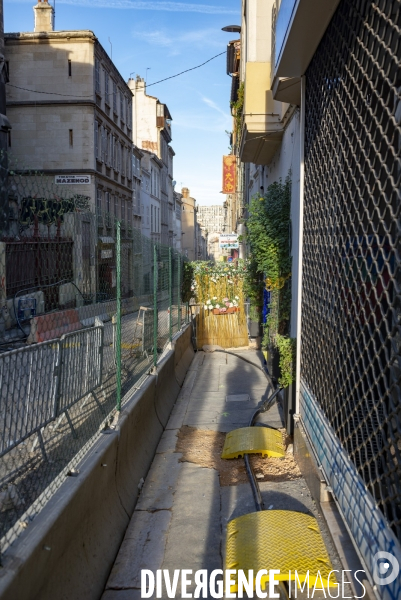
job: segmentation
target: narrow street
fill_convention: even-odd
[[[241,351],[237,357],[232,354],[198,352],[188,372],[183,386],[161,440],[105,589],[102,600],[136,600],[145,597],[141,588],[141,572],[144,568],[153,573],[160,569],[168,569],[171,579],[176,568],[191,570],[188,593],[194,593],[196,586],[193,579],[195,572],[205,569],[210,573],[216,569],[223,570],[225,564],[227,525],[231,520],[255,511],[254,502],[242,459],[225,461],[220,458],[226,433],[238,428],[247,426],[251,415],[261,401],[273,391],[261,369],[263,357],[259,351]],[[291,439],[287,439],[286,459],[272,458],[254,458],[265,509],[295,511],[313,516],[317,519],[333,568],[341,572],[343,568],[324,520],[294,460]],[[280,405],[275,404],[258,422],[284,431]],[[350,586],[345,586],[345,594],[352,598]],[[323,592],[315,592],[314,598],[325,598]],[[169,598],[164,585],[162,596],[146,596]],[[209,591],[203,598],[213,598]],[[298,598],[308,597],[298,591]]]

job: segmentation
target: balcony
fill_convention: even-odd
[[[284,133],[283,114],[283,106],[274,100],[270,87],[271,63],[267,62],[248,62],[246,65],[244,105],[239,147],[239,154],[242,162],[253,163],[259,165],[268,165],[271,161],[279,147]]]
[[[304,75],[309,64],[339,3],[339,0],[288,0],[282,0],[275,22],[275,30],[272,35],[275,40],[275,46],[274,50],[275,62],[274,74],[275,78],[298,78]]]

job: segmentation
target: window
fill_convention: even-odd
[[[105,153],[104,160],[106,165],[108,166],[109,164],[109,148],[110,140],[109,142],[110,132],[107,130],[105,130]]]
[[[160,208],[157,208],[158,213],[157,228],[157,232],[160,233]]]
[[[123,122],[124,118],[124,101],[125,99],[123,94],[121,90],[120,91],[120,118]]]
[[[95,122],[95,158],[98,159],[99,155],[99,124],[96,120]]]
[[[115,149],[116,155],[116,162],[115,169],[116,171],[120,171],[120,152],[121,146],[117,139],[116,141],[116,145]]]
[[[102,190],[98,189],[97,190],[97,212],[98,216],[102,215]]]
[[[123,198],[121,198],[121,220],[124,221],[125,221],[126,216],[125,211],[125,199]]]
[[[151,230],[152,234],[154,230],[154,208],[152,204],[151,206]],[[149,226],[149,207],[147,207],[147,223]]]
[[[118,198],[115,194],[114,199],[114,215],[115,219],[119,219],[118,202]]]
[[[98,58],[95,58],[95,89],[96,93],[100,94],[101,93],[100,84],[100,62]]]
[[[72,75],[72,61],[70,60],[68,60],[68,76],[71,77]]]
[[[110,213],[111,208],[110,203],[110,192],[106,192],[106,210],[109,215]]]
[[[104,68],[104,81],[105,97],[105,101],[107,105],[110,105],[109,90],[109,76],[106,70]]]
[[[127,221],[130,227],[132,224],[132,201],[128,200],[127,203]]]
[[[116,171],[117,169],[117,141],[115,136],[113,134],[113,143],[112,141],[113,147],[113,167]]]
[[[122,146],[122,176],[125,176],[126,156],[125,158],[126,148]]]
[[[73,130],[71,129],[69,129],[69,143],[70,147],[73,147]]]
[[[106,154],[105,147],[105,135],[106,133],[104,128],[103,125],[101,125],[100,130],[100,138],[101,138],[100,142],[101,148],[101,161],[104,162],[105,158],[105,152]]]
[[[116,115],[117,113],[117,85],[115,81],[113,81],[113,110]]]

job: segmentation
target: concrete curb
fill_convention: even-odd
[[[182,374],[194,357],[191,343],[192,327],[188,326],[179,336],[157,370],[157,376],[150,376],[124,407],[116,430],[101,436],[78,466],[79,476],[68,477],[44,508],[19,538],[4,554],[3,566],[0,570],[0,599],[7,600],[98,600],[103,591],[135,506],[139,492],[138,485],[141,479],[146,477],[170,413],[179,393]]]

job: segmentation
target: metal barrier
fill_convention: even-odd
[[[104,330],[103,326],[98,326],[87,330],[82,330],[64,335],[60,340],[61,351],[59,392],[56,405],[56,417],[66,411],[75,403],[89,394],[94,394],[94,390],[102,385],[103,350]]]
[[[9,451],[56,418],[56,402],[59,386],[58,370],[60,363],[60,356],[61,350],[59,341],[41,343],[33,347],[27,347],[0,355],[0,457],[5,455]]]
[[[5,273],[5,286],[1,291],[4,302],[0,311],[0,346],[8,351],[0,355],[0,555],[20,529],[19,522],[25,511],[40,499],[41,509],[51,497],[61,480],[59,476],[68,465],[77,464],[79,455],[116,416],[131,396],[132,391],[158,363],[169,343],[189,319],[181,294],[184,257],[174,249],[155,243],[141,233],[109,217],[99,220],[85,208],[75,211],[71,209],[51,225],[36,218],[24,223],[13,223],[0,233],[0,270]],[[87,328],[64,334],[61,338],[10,351],[14,344],[23,345],[29,334],[28,322],[20,320],[32,316],[30,301],[18,308],[13,295],[28,292],[28,298],[36,298],[36,314],[51,328],[56,312],[75,310]],[[19,179],[17,193],[20,206],[27,197],[54,198],[51,189],[47,195],[41,191],[41,179]],[[136,335],[136,321],[140,305],[147,306],[146,314],[141,316],[141,337]],[[38,261],[36,251],[39,242],[43,244],[44,252],[55,260]],[[17,255],[7,251],[9,240],[20,242],[21,250]],[[28,185],[33,192],[24,193]]]
[[[40,430],[65,412],[71,428],[74,432],[67,410],[90,393],[94,395],[96,402],[100,405],[94,391],[102,382],[103,344],[103,326],[92,328],[64,335],[61,339],[34,345],[0,355],[0,424],[1,428],[0,447],[0,458],[34,434],[38,434],[42,452],[46,458]]]

